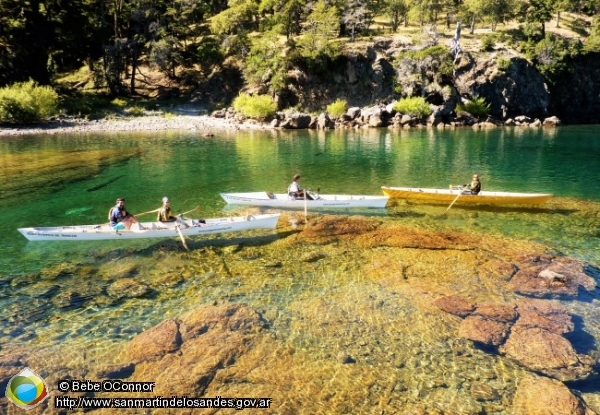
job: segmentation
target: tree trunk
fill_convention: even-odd
[[[545,38],[545,24],[543,21],[541,24],[541,30],[542,38]]]
[[[471,21],[470,34],[473,34],[475,29],[475,25],[476,15],[477,14],[473,13]]]
[[[130,82],[130,94],[133,95],[135,94],[135,75],[136,73],[138,60],[137,59],[137,52],[135,48],[133,48],[132,51],[132,68]]]
[[[560,11],[557,11],[556,22],[556,28],[559,28],[560,26]]]

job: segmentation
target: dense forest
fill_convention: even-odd
[[[405,30],[427,28],[433,40],[428,46],[434,45],[436,27],[452,31],[457,21],[461,21],[463,34],[473,33],[478,26],[491,29],[482,43],[494,42],[493,33],[511,21],[515,30],[502,32],[505,40],[508,35],[513,46],[531,60],[550,81],[560,74],[566,59],[600,50],[600,0],[248,0],[0,0],[0,86],[31,80],[41,85],[55,85],[60,77],[86,68],[86,76],[80,82],[112,96],[133,96],[149,86],[140,68],[150,68],[183,89],[193,90],[206,83],[215,72],[237,76],[247,85],[253,85],[262,93],[275,96],[285,89],[286,78],[292,68],[301,67],[305,71],[325,71],[334,64],[345,46],[374,35],[391,35]],[[576,39],[563,39],[547,33],[548,26],[560,27],[567,13],[569,29],[579,35]]]

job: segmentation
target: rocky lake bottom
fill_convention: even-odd
[[[507,237],[498,235],[502,222],[530,215],[520,208],[490,211],[455,208],[447,215],[439,215],[446,207],[395,203],[384,216],[309,213],[307,225],[302,213],[284,212],[276,232],[255,231],[191,241],[188,253],[175,238],[144,247],[95,249],[38,272],[0,281],[0,293],[12,299],[0,325],[0,389],[4,390],[9,379],[26,366],[45,378],[51,397],[29,413],[57,413],[52,397],[66,395],[56,389],[59,379],[114,380],[156,382],[153,393],[128,393],[126,397],[236,397],[270,398],[270,414],[527,414],[551,408],[563,414],[600,414],[599,377],[600,299],[598,263],[557,251],[543,239],[544,230],[562,226],[565,233],[597,241],[598,204],[564,199],[523,219],[524,235],[531,225],[531,237]],[[180,410],[158,409],[146,413],[234,413],[235,409],[196,409]],[[6,401],[0,402],[0,412],[15,413],[20,410]],[[96,414],[123,413],[114,408],[86,411]],[[479,225],[491,216],[504,218],[495,225]],[[118,397],[124,393],[85,393],[89,396]]]

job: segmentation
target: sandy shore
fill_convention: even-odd
[[[41,134],[81,133],[96,132],[154,131],[183,130],[199,131],[208,134],[212,131],[227,130],[263,130],[273,128],[268,124],[264,124],[251,120],[240,121],[232,119],[216,118],[206,115],[172,115],[166,116],[153,115],[149,116],[94,120],[76,119],[62,119],[41,124],[17,126],[0,126],[0,136],[13,136],[18,135]]]

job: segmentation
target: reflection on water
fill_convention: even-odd
[[[31,183],[32,194],[23,200],[23,191],[3,187],[0,263],[0,302],[4,311],[0,321],[0,362],[17,350],[28,365],[43,376],[65,370],[81,377],[101,365],[127,362],[124,346],[135,334],[208,303],[228,301],[246,303],[266,320],[270,337],[242,358],[236,367],[251,367],[241,380],[229,369],[222,369],[237,381],[213,383],[205,396],[271,396],[281,404],[280,413],[356,413],[509,414],[516,386],[527,371],[508,359],[478,348],[457,336],[459,320],[432,305],[438,297],[454,293],[477,302],[506,303],[518,298],[502,284],[482,279],[477,268],[486,261],[511,258],[518,252],[547,252],[574,256],[600,265],[600,191],[595,177],[600,169],[588,157],[598,150],[599,143],[570,136],[568,145],[554,132],[544,130],[528,135],[521,130],[503,130],[475,135],[423,130],[411,133],[369,130],[328,133],[320,132],[248,134],[209,139],[175,134],[160,136],[135,136],[87,137],[5,142],[0,148],[5,162],[19,152],[52,152],[48,165],[58,166],[71,150],[80,160],[58,174],[59,166],[43,171],[62,185],[41,190],[35,167],[25,171],[24,183]],[[18,226],[103,223],[116,197],[125,195],[129,209],[136,212],[157,208],[163,195],[170,196],[176,212],[201,204],[203,217],[244,214],[256,208],[228,207],[219,199],[218,191],[285,190],[292,173],[302,172],[306,183],[329,193],[379,194],[379,185],[440,186],[469,177],[475,170],[485,177],[484,186],[521,191],[548,191],[558,195],[547,204],[536,207],[455,205],[444,215],[447,205],[392,201],[385,210],[346,210],[339,216],[373,221],[375,227],[398,226],[425,231],[457,231],[480,239],[480,244],[468,249],[424,249],[383,246],[368,248],[344,229],[332,229],[329,237],[309,238],[302,212],[283,211],[278,231],[252,231],[234,235],[219,235],[188,241],[191,252],[182,251],[179,240],[143,240],[78,243],[26,242],[15,230]],[[575,301],[558,301],[574,315],[577,329],[572,341],[578,349],[600,361],[600,296],[597,290]],[[589,406],[600,412],[600,390],[588,382],[577,383]],[[309,212],[310,224],[338,213],[333,211]],[[14,167],[2,173],[3,182],[14,174]],[[589,180],[581,182],[575,177],[584,171]],[[103,164],[108,153],[118,156]],[[118,148],[114,154],[102,146]],[[13,166],[26,159],[14,158]],[[95,166],[88,171],[77,166]]]

